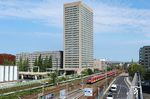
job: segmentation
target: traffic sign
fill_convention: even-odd
[[[44,99],[54,99],[54,95],[55,94],[51,93],[47,95],[46,95]]]
[[[60,99],[65,99],[66,97],[66,90],[64,89],[62,90],[60,90]]]
[[[84,88],[84,96],[93,96],[93,89],[91,88]]]

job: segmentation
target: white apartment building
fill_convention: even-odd
[[[78,72],[79,74],[83,69],[88,68],[93,68],[93,10],[82,2],[80,1],[78,2],[68,3],[64,4],[64,59],[63,63],[64,65],[64,69],[69,70],[74,70]]]
[[[38,58],[41,54],[41,58],[45,59],[47,56],[49,58],[51,55],[52,59],[52,68],[55,69],[63,68],[63,51],[46,51],[38,52],[39,51],[31,53],[27,53],[21,52],[23,53],[16,54],[16,63],[18,63],[21,57],[22,59],[23,60],[28,59],[29,61],[29,65],[30,67],[34,66],[34,63],[37,58],[38,60]]]

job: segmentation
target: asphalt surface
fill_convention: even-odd
[[[114,99],[126,99],[127,95],[127,92],[129,92],[129,89],[125,81],[125,77],[127,76],[121,76],[119,77],[115,80],[113,84],[116,84],[117,86],[117,91],[115,92],[113,92]],[[109,93],[108,91],[107,93]]]

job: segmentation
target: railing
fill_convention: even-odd
[[[127,94],[127,99],[143,99],[142,89],[141,82],[140,74],[137,72],[137,74],[136,72],[132,81],[128,95]]]

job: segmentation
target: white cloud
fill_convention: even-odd
[[[144,36],[149,37],[150,33],[150,9],[139,9],[127,7],[128,6],[124,7],[110,6],[100,3],[100,4],[92,7],[94,10],[94,32],[99,33],[106,33],[104,32],[113,33],[138,33],[142,33]],[[14,1],[16,2],[12,2],[8,0],[9,1],[0,1],[0,16],[1,18],[8,17],[17,17],[30,19],[35,20],[39,20],[45,24],[61,28],[63,28],[63,3],[68,0],[62,1],[57,0],[54,2],[46,0],[40,1],[40,3],[34,2],[26,2],[15,0]],[[96,1],[94,2],[92,1],[88,4],[92,3],[92,5],[94,5],[93,3],[97,3]]]
[[[62,19],[63,11],[63,5],[60,6],[59,3],[54,5],[52,2],[45,2],[39,3],[35,2],[37,3],[32,2],[30,3],[28,2],[24,4],[24,2],[14,2],[16,3],[9,1],[5,2],[0,2],[0,17],[2,18],[7,17],[11,18],[14,17],[25,18],[35,20],[39,20],[44,23],[47,24],[54,26],[62,27],[62,21],[63,17]]]
[[[43,32],[33,32],[31,33],[27,33],[27,36],[37,37],[42,38],[46,38],[57,39],[61,40],[59,39],[63,37],[60,36],[63,36],[59,33],[55,33]],[[57,41],[56,39],[55,41]]]
[[[145,35],[150,33],[149,30],[150,32],[150,9],[138,9],[126,7],[125,8],[121,7],[115,7],[104,5],[102,5],[98,7],[95,7],[95,32],[100,33],[109,32],[109,33],[113,32],[118,33],[143,33]]]

